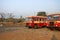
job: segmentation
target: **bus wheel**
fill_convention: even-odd
[[[35,25],[34,28],[35,29],[37,29],[39,27]]]
[[[56,30],[58,30],[58,27],[55,27]]]
[[[28,29],[29,27],[29,29],[33,27],[29,26]]]
[[[60,31],[60,27],[59,26],[57,30]]]
[[[54,28],[52,27],[50,27],[50,30],[54,30]]]

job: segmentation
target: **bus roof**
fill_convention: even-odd
[[[26,18],[48,18],[45,16],[29,16]]]
[[[47,16],[52,16],[59,15],[60,17],[60,14],[51,14]]]

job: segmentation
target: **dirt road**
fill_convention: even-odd
[[[10,31],[6,32],[8,31],[1,33],[0,34],[0,40],[60,40],[60,32],[58,31],[52,31],[46,28],[36,29],[29,29],[25,27],[18,27],[17,29],[19,30]]]

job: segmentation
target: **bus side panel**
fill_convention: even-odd
[[[26,23],[26,26],[29,27],[34,27],[34,23]]]
[[[42,27],[46,25],[43,23],[39,23],[39,27]]]
[[[54,27],[60,27],[60,23],[56,23],[55,22]]]
[[[34,23],[31,23],[31,27],[33,28],[34,27]]]
[[[50,27],[50,23],[49,20],[47,24],[46,22],[46,27]]]

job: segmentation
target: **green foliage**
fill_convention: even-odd
[[[37,16],[47,16],[46,13],[47,12],[39,12],[38,11]]]

